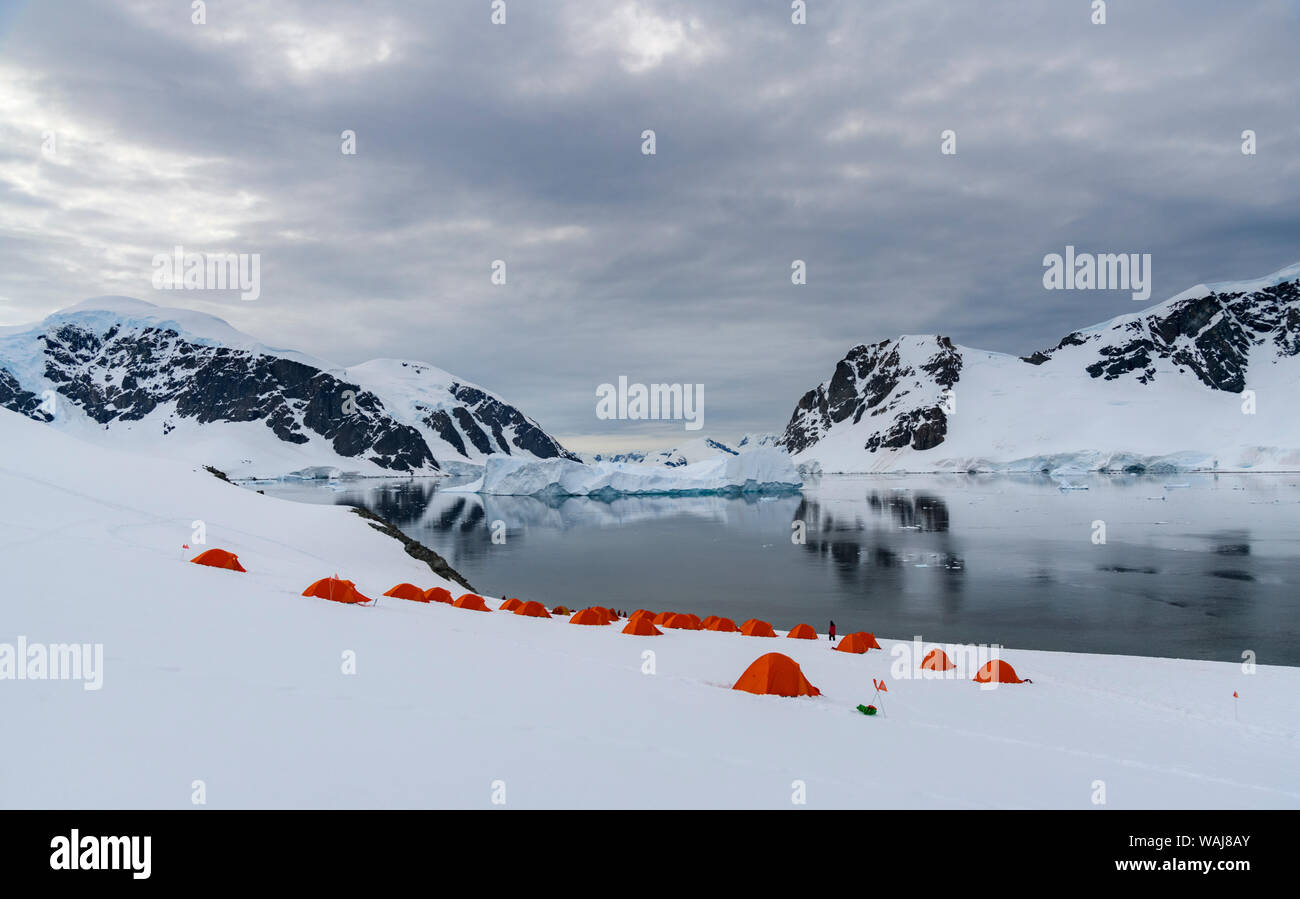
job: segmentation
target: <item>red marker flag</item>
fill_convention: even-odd
[[[888,692],[886,684],[883,680],[877,680],[873,677],[873,683],[876,689],[881,692]]]

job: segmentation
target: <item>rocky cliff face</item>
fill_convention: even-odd
[[[871,453],[882,447],[910,446],[921,451],[940,445],[946,433],[947,417],[943,407],[943,391],[957,383],[962,365],[962,355],[947,337],[905,337],[852,348],[838,364],[830,380],[804,394],[778,443],[793,455],[802,452],[819,442],[839,423],[857,424],[866,419],[877,423],[862,447]]]
[[[1212,389],[1238,393],[1246,389],[1247,371],[1253,347],[1265,346],[1280,356],[1295,356],[1300,350],[1300,278],[1258,288],[1221,291],[1207,288],[1204,294],[1172,300],[1149,313],[1122,318],[1099,329],[1068,334],[1055,348],[1025,357],[1025,361],[1041,366],[1064,347],[1089,347],[1097,358],[1085,367],[1090,377],[1111,380],[1132,374],[1136,381],[1144,384],[1156,379],[1158,361],[1166,360]]]

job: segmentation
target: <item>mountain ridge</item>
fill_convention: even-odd
[[[348,368],[293,350],[269,346],[213,315],[157,305],[129,297],[103,296],[54,312],[38,323],[0,328],[0,405],[37,420],[79,431],[89,439],[107,439],[216,466],[237,475],[276,475],[313,468],[331,468],[365,474],[437,474],[449,463],[477,463],[496,453],[575,458],[533,420],[491,392],[426,363],[381,359]]]
[[[1300,380],[1300,263],[1257,279],[1196,286],[1144,309],[1071,332],[1050,348],[1019,357],[962,346],[941,335],[908,335],[852,347],[837,364],[831,377],[802,396],[777,443],[809,467],[838,471],[1030,469],[1063,464],[1093,468],[1199,467],[1244,470],[1272,464],[1285,471],[1300,466],[1300,434],[1281,409]],[[1255,414],[1256,394],[1267,394],[1266,417]]]

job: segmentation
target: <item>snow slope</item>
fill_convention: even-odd
[[[529,460],[500,456],[488,458],[483,476],[470,483],[447,488],[448,492],[458,492],[521,496],[544,494],[563,496],[619,496],[644,494],[677,495],[736,492],[756,492],[797,489],[802,481],[784,450],[762,448],[750,452],[707,457],[704,461],[676,466],[614,462],[600,462],[589,465],[564,459]]]
[[[306,582],[340,568],[371,596],[402,579],[433,586],[429,571],[342,508],[294,504],[263,497],[177,465],[146,462],[84,443],[15,414],[0,410],[0,610],[0,642],[102,642],[106,661],[102,689],[88,692],[77,681],[0,681],[6,739],[0,741],[0,807],[190,808],[195,780],[204,781],[208,807],[490,807],[496,781],[504,783],[506,808],[665,807],[790,808],[794,780],[805,781],[809,808],[1092,807],[1095,780],[1105,781],[1108,808],[1300,808],[1300,670],[1263,666],[1251,677],[1232,664],[1005,650],[1003,656],[1034,684],[983,691],[968,681],[895,679],[890,675],[893,641],[863,657],[833,652],[827,643],[669,630],[662,637],[635,638],[604,628],[386,599],[371,609],[298,596]],[[749,695],[727,689],[756,656],[776,649],[794,657],[824,696],[799,700]],[[196,517],[207,521],[209,544],[236,550],[250,572],[242,574],[190,565],[181,549]],[[888,678],[883,717],[865,718],[853,706],[872,699],[871,678]],[[355,652],[356,674],[342,674],[341,658]],[[654,674],[644,674],[645,650],[654,650]],[[1232,691],[1240,691],[1240,720],[1233,720]]]

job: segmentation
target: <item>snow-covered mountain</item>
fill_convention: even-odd
[[[721,455],[737,455],[743,450],[734,448],[722,442],[706,436],[694,439],[671,449],[656,451],[634,451],[612,454],[591,453],[582,455],[582,461],[589,463],[605,462],[662,465],[669,467],[679,467],[714,458]],[[760,445],[756,442],[742,448],[748,450]]]
[[[1300,264],[1262,279],[1198,286],[1155,306],[1069,334],[1053,347],[1022,358],[968,348],[939,336],[906,336],[852,348],[828,380],[802,396],[779,442],[800,464],[827,472],[985,470],[1206,468],[1300,470],[1300,420],[1291,411],[1300,379]]]
[[[277,475],[314,467],[367,474],[434,473],[456,462],[480,462],[496,452],[536,458],[573,457],[534,421],[492,393],[424,363],[380,360],[345,369],[303,354],[265,345],[212,316],[121,297],[99,297],[58,312],[36,325],[0,328],[0,406],[96,440],[216,467],[239,475]]]

